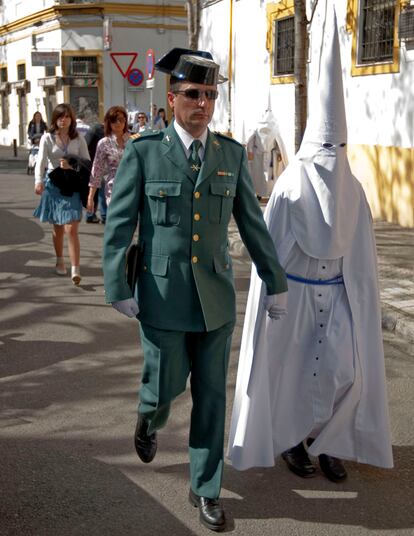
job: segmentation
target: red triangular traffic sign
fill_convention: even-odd
[[[123,77],[126,78],[131,67],[138,55],[138,53],[134,52],[120,52],[116,53],[109,53],[116,66]],[[122,58],[122,65],[119,63]],[[125,64],[127,66],[125,69]]]

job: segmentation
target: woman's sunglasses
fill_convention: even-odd
[[[184,90],[178,90],[174,91],[174,94],[181,94],[188,98],[192,100],[197,100],[197,101],[201,99],[205,96],[208,100],[216,100],[218,97],[218,90],[209,90],[189,89]]]

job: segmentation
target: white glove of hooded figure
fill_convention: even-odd
[[[264,308],[267,310],[269,318],[276,320],[283,316],[287,314],[287,305],[288,291],[279,294],[269,295],[264,296]]]
[[[133,298],[129,298],[124,300],[116,301],[111,303],[112,307],[116,309],[119,312],[125,315],[130,318],[135,317],[139,312],[139,307],[137,301]]]

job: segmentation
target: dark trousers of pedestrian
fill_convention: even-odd
[[[185,390],[188,376],[190,375],[192,402],[189,442],[189,449],[191,488],[198,495],[214,499],[219,497],[221,487],[223,468],[223,450],[226,403],[226,380],[234,323],[230,322],[216,330],[208,332],[183,332],[160,330],[146,324],[140,324],[141,341],[144,353],[144,365],[139,395],[140,401],[138,410],[149,423],[148,434],[166,425],[172,400]]]
[[[105,194],[105,187],[103,181],[98,191],[99,209],[101,220],[104,224],[106,222],[107,208],[107,204]]]

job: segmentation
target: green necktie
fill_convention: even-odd
[[[196,139],[195,139],[190,146],[191,154],[190,152],[189,162],[191,166],[192,171],[197,174],[200,170],[201,166],[201,160],[199,154],[199,150],[201,146],[202,145],[200,140]]]

